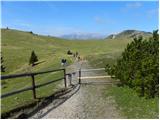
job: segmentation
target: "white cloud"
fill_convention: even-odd
[[[138,2],[131,2],[126,4],[126,8],[132,8],[130,9],[134,8],[133,9],[142,7],[142,3]]]
[[[26,27],[30,27],[31,25],[27,23],[17,23],[21,26]]]
[[[97,16],[95,17],[94,18],[94,19],[97,24],[101,24],[105,23],[105,20],[102,18],[98,16]]]
[[[153,14],[151,15],[155,14],[158,14],[158,9],[159,8],[155,9],[148,10],[148,14]]]
[[[25,27],[29,28],[27,27],[31,27],[31,23],[30,25],[27,21],[17,19],[13,21],[13,25],[18,26]]]
[[[124,13],[126,13],[130,11],[131,10],[137,9],[143,6],[142,2],[133,1],[129,2],[129,0],[125,5],[124,3],[124,7],[123,7],[119,10]]]
[[[78,28],[66,26],[52,26],[54,27],[48,26],[44,26],[46,27],[41,27],[38,31],[37,29],[38,34],[43,34],[47,35],[58,36],[56,37],[66,34],[70,34],[74,32],[74,33],[78,33],[83,31]]]
[[[159,12],[158,8],[153,8],[155,9],[151,9],[147,11],[147,17],[152,18],[154,16],[158,16],[158,12]]]
[[[98,24],[115,24],[116,23],[115,20],[112,19],[108,17],[109,18],[103,18],[99,16],[95,16],[94,19],[94,21]]]

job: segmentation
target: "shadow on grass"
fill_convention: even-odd
[[[46,62],[44,61],[39,61],[41,62],[34,63],[33,66],[35,66],[39,64]]]

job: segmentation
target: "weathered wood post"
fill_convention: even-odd
[[[64,82],[65,88],[67,88],[66,75],[66,69],[64,67],[63,71],[64,69]]]
[[[79,84],[81,84],[81,69],[79,69]]]
[[[36,99],[36,93],[35,82],[34,75],[31,75],[32,81],[32,87],[33,95],[33,99]]]
[[[72,74],[68,74],[69,84],[72,85]]]

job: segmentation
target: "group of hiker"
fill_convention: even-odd
[[[75,59],[77,61],[81,61],[82,59],[79,55],[79,53],[77,52],[73,53],[73,52],[70,51],[72,50],[68,50],[67,53],[68,55],[72,55]],[[67,64],[67,60],[63,58],[62,60],[61,58],[61,66],[65,67]]]

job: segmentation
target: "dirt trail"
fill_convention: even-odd
[[[63,96],[58,100],[56,101],[61,101],[67,98],[62,104],[55,108],[54,107],[55,102],[52,103],[47,107],[43,109],[38,113],[33,116],[32,118],[45,118],[43,119],[49,118],[74,119],[78,118],[85,119],[89,118],[92,119],[100,118],[98,119],[105,119],[109,118],[112,119],[119,118],[123,118],[125,117],[121,116],[120,112],[117,108],[116,104],[113,98],[111,97],[107,97],[104,95],[107,88],[108,87],[109,87],[113,84],[110,84],[110,78],[102,79],[94,79],[82,80],[82,84],[81,85],[77,84],[78,82],[77,77],[78,75],[76,74],[73,79],[74,82],[72,83],[76,84],[75,88],[69,95],[65,95]],[[67,70],[67,72],[70,72],[78,70],[81,66],[82,69],[90,68],[90,67],[87,62],[83,62],[82,66],[81,63],[75,62],[74,64],[70,66]],[[91,72],[86,72],[81,74],[83,75],[81,76],[91,76],[96,75],[99,73]]]

